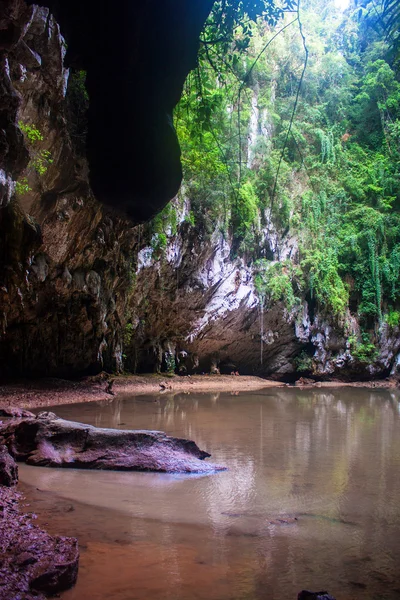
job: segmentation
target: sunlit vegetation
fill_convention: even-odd
[[[371,3],[360,9],[352,4],[345,13],[323,0],[309,0],[298,6],[286,5],[284,14],[276,9],[253,21],[251,17],[237,21],[226,38],[218,41],[214,23],[220,12],[213,16],[203,36],[199,66],[187,79],[182,99],[175,112],[175,123],[182,146],[185,194],[189,197],[194,225],[211,235],[217,230],[233,239],[232,253],[253,265],[255,288],[266,307],[281,301],[289,311],[305,297],[343,325],[351,312],[357,316],[363,330],[362,339],[349,341],[361,361],[372,360],[375,350],[370,334],[384,321],[392,328],[399,325],[400,261],[400,84],[393,45],[384,30],[374,26]],[[278,238],[297,238],[297,251],[290,261],[282,261],[277,251],[272,252],[265,231],[272,224]],[[378,7],[383,15],[384,3]]]
[[[20,196],[29,193],[31,190],[28,179],[28,175],[36,174],[36,176],[42,177],[47,171],[49,167],[53,162],[51,152],[43,147],[44,139],[42,132],[32,123],[26,123],[19,121],[18,125],[25,138],[29,153],[30,159],[26,171],[27,175],[25,175],[18,180],[15,187],[16,194]]]

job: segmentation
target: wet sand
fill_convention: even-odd
[[[156,374],[108,377],[105,373],[105,378],[101,376],[89,377],[79,381],[72,381],[53,378],[22,381],[0,385],[0,406],[10,406],[24,408],[33,408],[95,401],[108,400],[113,397],[107,390],[109,380],[114,379],[112,390],[115,396],[121,393],[133,395],[152,394],[165,390],[169,392],[228,391],[253,391],[271,387],[284,387],[284,383],[268,380],[253,376],[207,375],[198,375],[185,377],[160,375]]]
[[[94,401],[109,400],[114,396],[107,392],[108,380],[114,379],[112,390],[115,395],[122,394],[138,395],[159,393],[161,391],[170,392],[240,392],[261,390],[267,388],[279,388],[289,386],[282,382],[260,378],[255,376],[211,375],[175,376],[169,377],[164,374],[157,374],[122,376],[109,376],[105,373],[92,377],[88,377],[79,381],[74,381],[52,378],[36,380],[23,380],[0,385],[0,407],[7,407],[34,408]],[[397,382],[392,379],[359,382],[327,381],[302,385],[301,388],[329,388],[352,387],[391,389],[397,387]]]

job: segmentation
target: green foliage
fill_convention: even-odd
[[[222,134],[227,129],[227,117],[224,113],[225,107],[225,101],[221,90],[215,88],[215,78],[210,79],[210,74],[206,69],[197,75],[189,75],[182,98],[175,112],[175,123],[182,151],[182,162],[185,185],[185,193],[190,197],[191,205],[191,219],[210,233],[215,230],[216,222],[220,221],[227,222],[228,218],[229,202],[227,198],[230,192],[229,169],[225,161],[224,150],[219,140],[221,136],[215,137],[214,127]],[[203,92],[197,91],[199,86]]]
[[[268,308],[279,302],[283,302],[286,309],[290,311],[296,305],[300,303],[300,299],[296,294],[301,288],[301,284],[302,274],[300,269],[295,267],[290,261],[271,263],[263,259],[259,259],[254,263],[253,272],[254,283],[257,294],[260,299]]]
[[[153,255],[156,260],[162,257],[167,247],[168,242],[167,237],[165,233],[155,233],[152,237],[151,242],[151,246],[153,250]]]
[[[155,258],[157,259],[161,258],[164,254],[168,244],[168,237],[176,236],[178,225],[177,208],[173,202],[170,202],[149,224],[149,231],[151,235],[151,246],[153,249]]]
[[[166,372],[172,375],[175,371],[176,367],[176,363],[174,354],[168,352],[165,354]]]
[[[313,367],[313,361],[312,357],[309,356],[305,350],[301,351],[299,355],[294,358],[293,363],[297,372],[307,372],[312,371]]]
[[[17,196],[21,196],[30,192],[31,188],[28,183],[27,177],[24,177],[15,183],[15,192]]]
[[[330,312],[337,316],[343,316],[348,304],[348,291],[345,284],[339,274],[339,266],[337,254],[334,248],[330,248],[329,243],[325,245],[320,244],[317,248],[312,246],[304,248],[304,252],[305,258],[300,262],[304,272],[307,274],[308,284],[311,296],[317,300],[321,308],[325,308]]]
[[[361,335],[361,340],[358,340],[356,336],[350,336],[348,340],[350,345],[350,351],[353,357],[361,363],[370,364],[374,362],[378,355],[378,351],[376,347],[372,341],[369,334],[364,331]]]
[[[130,322],[128,322],[125,326],[123,334],[123,344],[124,348],[128,347],[131,343],[134,337],[135,330],[134,325]]]
[[[243,239],[247,237],[253,228],[257,227],[258,209],[258,200],[253,186],[250,181],[246,181],[239,189],[233,201],[232,212],[232,226],[234,234],[239,238]]]
[[[195,225],[195,216],[193,211],[191,210],[185,217],[185,222],[189,223],[193,228]]]
[[[30,144],[34,144],[39,141],[43,141],[43,136],[40,131],[36,127],[34,124],[30,124],[24,123],[20,120],[18,123],[20,129],[26,137]]]
[[[372,35],[378,31],[388,42],[390,46],[391,54],[395,60],[399,61],[400,49],[400,38],[399,34],[400,24],[400,8],[397,0],[376,0],[378,1],[365,2],[362,12],[362,17],[366,27],[365,28],[367,34]]]
[[[390,306],[398,307],[400,300],[400,93],[399,73],[377,21],[372,24],[373,4],[367,1],[359,10],[343,13],[319,0],[310,0],[302,7],[301,15],[309,56],[290,136],[287,135],[299,83],[299,68],[304,58],[304,45],[295,25],[289,25],[292,15],[277,23],[281,14],[271,7],[266,19],[256,19],[261,3],[241,3],[230,13],[231,2],[217,2],[204,33],[199,68],[188,77],[182,99],[176,111],[175,120],[182,147],[185,187],[197,227],[209,235],[218,229],[232,238],[234,251],[252,264],[256,291],[268,307],[282,301],[290,310],[305,296],[345,325],[349,309],[357,315],[366,335],[376,330]],[[286,235],[296,237],[298,249],[290,261],[280,261],[278,248],[268,241],[274,234],[278,240]],[[372,341],[363,339],[353,342],[354,351],[364,362],[375,356]],[[284,24],[286,28],[271,44],[267,43]],[[248,8],[249,19],[242,21]],[[378,5],[381,16],[385,7]],[[271,234],[271,221],[276,232]]]
[[[34,157],[30,162],[30,167],[36,171],[39,176],[43,176],[47,171],[49,166],[53,163],[53,158],[52,160],[51,153],[47,150],[40,150]]]
[[[26,123],[19,121],[18,125],[25,137],[30,153],[30,160],[27,167],[27,173],[36,173],[40,178],[44,175],[53,161],[50,151],[39,147],[44,140],[43,134],[33,123]],[[29,184],[27,176],[23,176],[20,180],[16,182],[15,191],[18,197],[19,196],[29,193],[32,189]]]
[[[385,321],[391,329],[399,326],[400,322],[400,311],[390,310],[385,316]]]
[[[226,73],[227,68],[231,69],[238,66],[240,56],[248,50],[253,36],[252,22],[256,22],[260,18],[271,26],[276,25],[283,15],[285,10],[293,10],[296,5],[295,0],[286,0],[279,5],[273,0],[216,0],[203,33],[200,56],[205,60],[221,75]]]

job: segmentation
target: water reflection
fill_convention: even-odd
[[[266,598],[283,600],[293,598],[301,588],[327,588],[339,598],[399,598],[400,582],[397,566],[400,555],[400,437],[399,396],[397,392],[349,388],[337,390],[278,389],[274,392],[243,394],[170,394],[135,397],[117,397],[113,402],[63,406],[53,409],[61,416],[104,427],[161,429],[171,435],[195,439],[200,447],[212,453],[212,460],[230,467],[228,471],[205,477],[172,476],[160,474],[92,472],[21,467],[21,480],[77,503],[68,527],[76,527],[81,540],[89,538],[87,553],[83,557],[83,574],[75,591],[66,593],[66,598],[108,598],[108,593],[119,600],[165,598],[188,600],[192,598]],[[111,583],[96,584],[93,568],[101,580],[104,553],[118,565],[119,591],[116,595]],[[136,570],[128,568],[134,558]],[[70,518],[64,513],[62,524]]]

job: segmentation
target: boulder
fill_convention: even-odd
[[[50,535],[32,523],[34,515],[21,512],[19,508],[20,495],[14,490],[0,486],[0,510],[1,516],[0,539],[0,552],[1,556],[0,573],[0,600],[22,599],[27,600],[45,600],[45,596],[57,594],[71,587],[76,581],[78,569],[79,554],[77,540],[73,538]]]
[[[153,471],[175,473],[210,473],[225,468],[213,464],[202,462],[211,455],[199,449],[195,442],[189,440],[171,437],[160,431],[103,429],[81,423],[68,421],[57,417],[54,413],[42,412],[36,417],[14,419],[0,426],[0,443],[4,443],[16,460],[37,466],[116,470]]]
[[[13,457],[9,453],[6,446],[0,444],[0,485],[10,487],[18,483],[18,468],[16,463]]]

